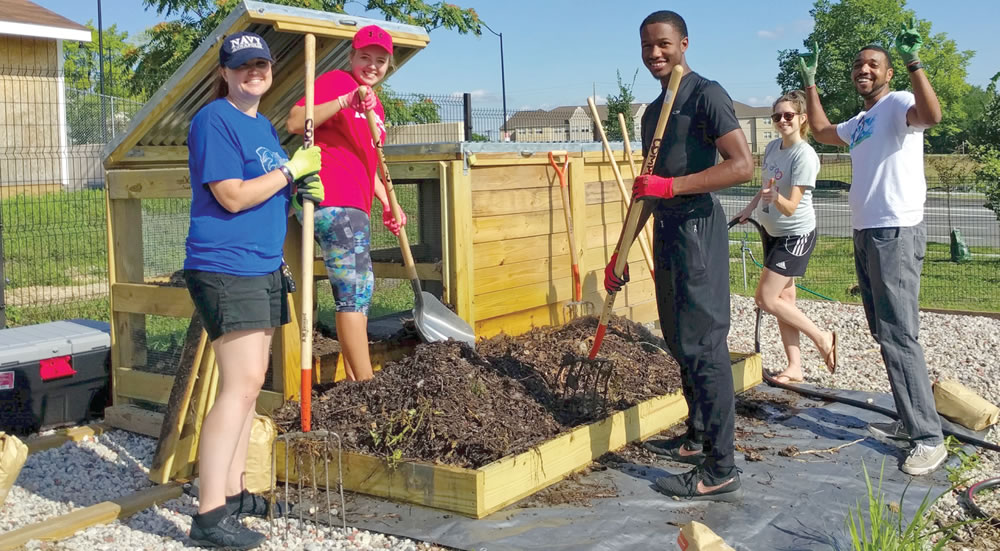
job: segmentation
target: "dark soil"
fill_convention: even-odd
[[[680,385],[677,363],[660,348],[663,342],[637,323],[613,316],[600,353],[611,376],[607,383],[608,401],[596,399],[593,391],[605,389],[570,376],[574,360],[585,358],[596,333],[597,317],[589,316],[558,327],[538,328],[518,337],[500,336],[478,342],[476,349],[454,342],[418,345],[412,355],[385,366],[370,382],[341,382],[315,388],[312,404],[313,430],[326,429],[341,434],[346,449],[384,457],[389,461],[422,460],[476,468],[512,454],[523,452],[573,427],[589,423],[653,397],[675,392]],[[282,430],[298,430],[299,405],[291,402],[273,414]],[[585,366],[584,374],[593,373],[594,366]]]

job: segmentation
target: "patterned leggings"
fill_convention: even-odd
[[[369,216],[361,210],[348,207],[322,207],[316,209],[314,217],[315,235],[322,249],[324,261],[335,300],[337,312],[358,312],[367,315],[372,299],[374,280],[370,254],[370,223]]]

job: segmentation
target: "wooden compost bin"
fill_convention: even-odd
[[[598,312],[604,300],[603,270],[617,242],[625,212],[610,164],[599,144],[510,144],[462,143],[387,147],[395,182],[405,181],[407,174],[429,175],[435,165],[440,169],[442,251],[440,270],[421,273],[422,278],[442,280],[445,298],[460,316],[474,326],[478,338],[499,334],[520,335],[533,327],[565,323],[565,303],[572,299],[572,273],[558,178],[546,159],[548,150],[570,150],[567,178],[584,290],[583,300],[593,302]],[[680,391],[670,395],[654,398],[594,423],[579,427],[519,455],[505,458],[476,470],[422,462],[402,462],[391,468],[380,458],[349,452],[344,454],[344,485],[348,490],[451,511],[478,519],[532,494],[581,469],[605,453],[650,436],[684,420],[688,411]],[[616,302],[615,313],[639,322],[655,321],[657,315],[652,281],[638,245],[629,253],[632,279]],[[733,354],[733,375],[737,393],[761,382],[760,355]],[[278,474],[285,473],[284,448],[278,450]],[[619,144],[616,160],[625,168]],[[288,480],[297,481],[293,462]]]
[[[143,261],[155,240],[144,240],[144,204],[162,199],[189,200],[191,196],[186,139],[191,118],[214,97],[219,43],[224,36],[247,29],[260,35],[266,40],[276,60],[273,69],[273,84],[260,103],[259,112],[271,119],[287,152],[301,145],[301,136],[290,135],[284,130],[288,111],[304,93],[304,34],[316,34],[316,75],[346,66],[352,38],[359,27],[378,23],[392,35],[395,47],[393,72],[428,45],[429,37],[422,27],[245,0],[238,3],[233,10],[133,118],[126,132],[117,136],[104,150],[107,207],[110,294],[112,329],[112,379],[114,407],[109,409],[108,418],[120,419],[131,429],[158,437],[162,415],[130,404],[164,406],[168,400],[175,377],[144,370],[149,364],[146,327],[150,316],[190,318],[195,309],[186,288],[157,285],[171,273],[151,273]],[[285,399],[297,399],[300,344],[297,312],[293,311],[294,322],[275,334],[272,362],[277,374],[273,379],[273,390],[261,392],[257,411],[268,412],[281,405]],[[301,227],[292,216],[284,254],[289,263],[299,267]],[[393,165],[394,172],[414,176],[439,178],[440,168],[433,163],[415,167]],[[392,263],[376,263],[374,267],[378,277],[405,277],[402,267]],[[380,346],[372,350],[375,364],[396,358],[405,351]],[[417,270],[424,275],[433,271],[433,266],[421,265]],[[325,277],[321,261],[314,272]],[[183,259],[183,244],[173,255]],[[326,368],[337,358],[323,358]],[[178,259],[170,271],[181,267]],[[302,304],[295,295],[291,304]]]

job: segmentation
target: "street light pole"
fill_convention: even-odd
[[[106,107],[105,102],[104,73],[104,59],[103,36],[102,19],[101,0],[97,0],[98,20],[98,31],[99,46],[98,50],[99,56],[99,76],[100,94],[101,116],[101,134],[102,140],[105,144],[107,140]]]
[[[503,115],[504,121],[502,127],[502,140],[506,139],[507,110],[506,107],[505,81],[504,66],[503,41],[503,35],[492,30],[489,26],[484,23],[482,24],[485,28],[495,35],[499,37],[500,47],[501,76],[502,92]]]

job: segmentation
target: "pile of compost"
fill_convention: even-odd
[[[517,337],[502,335],[479,341],[475,349],[453,341],[418,345],[412,355],[386,365],[371,381],[338,383],[316,387],[312,401],[312,430],[327,429],[342,436],[345,449],[386,458],[389,462],[421,460],[475,469],[511,454],[524,452],[571,428],[586,424],[651,398],[671,393],[680,388],[678,365],[663,349],[663,342],[640,325],[615,315],[611,320],[600,353],[611,376],[594,384],[584,376],[597,366],[583,364],[580,377],[574,377],[571,367],[587,356],[597,329],[597,318],[589,315],[562,326],[537,328]],[[281,430],[299,430],[299,404],[289,402],[273,415]]]

